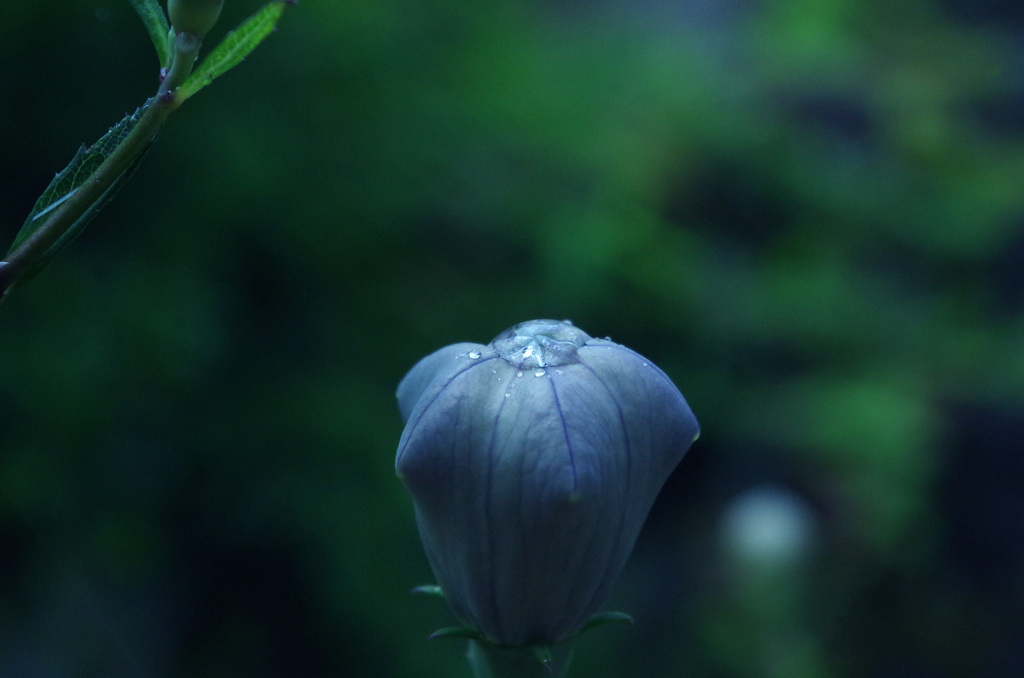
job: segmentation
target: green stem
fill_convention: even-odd
[[[167,117],[180,103],[174,93],[190,74],[201,45],[201,40],[191,33],[179,33],[175,37],[170,69],[162,81],[155,97],[148,102],[133,129],[92,175],[49,215],[44,223],[18,246],[4,261],[0,261],[0,289],[4,295],[14,286],[29,267],[40,257],[88,210],[97,202],[121,175],[139,159],[159,132]]]
[[[528,648],[508,648],[496,646],[484,641],[470,640],[467,650],[467,656],[474,678],[564,678],[567,674],[572,655],[572,645],[566,644],[548,649],[541,653],[535,652]]]

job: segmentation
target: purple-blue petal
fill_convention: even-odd
[[[493,642],[506,645],[557,643],[573,635],[603,603],[625,562],[657,493],[698,433],[697,422],[682,395],[663,372],[637,353],[609,341],[591,339],[575,328],[552,321],[532,321],[501,335],[491,347],[461,343],[439,350],[418,363],[398,387],[398,398],[406,425],[396,458],[396,469],[413,497],[420,532],[427,556],[454,614]]]

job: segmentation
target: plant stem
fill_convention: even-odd
[[[52,211],[43,224],[20,244],[4,261],[0,261],[0,289],[5,296],[28,268],[40,257],[84,214],[96,203],[127,169],[137,162],[159,132],[167,117],[180,103],[175,96],[175,91],[190,74],[201,45],[199,38],[189,33],[180,33],[175,36],[170,69],[162,81],[155,97],[146,104],[140,118],[130,132],[86,181],[72,192],[65,201]]]
[[[572,655],[572,646],[568,644],[551,648],[550,662],[545,664],[538,655],[528,649],[499,647],[483,641],[470,640],[467,650],[467,656],[474,678],[564,678],[567,674]]]

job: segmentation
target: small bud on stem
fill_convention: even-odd
[[[175,32],[193,34],[201,40],[216,23],[220,15],[223,5],[223,0],[168,0],[168,14]]]

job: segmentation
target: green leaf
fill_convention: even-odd
[[[144,105],[109,129],[107,133],[91,146],[82,145],[68,166],[57,174],[35,204],[15,239],[8,253],[15,251],[19,245],[45,223],[49,214],[72,196],[93,174],[133,129],[146,106],[152,103],[151,99]],[[82,231],[89,221],[112,197],[137,166],[143,152],[79,218],[26,270],[25,274],[19,277],[19,282],[26,281],[41,270]]]
[[[238,64],[260,44],[274,29],[286,5],[295,3],[286,0],[269,3],[227,35],[223,41],[215,48],[181,86],[175,94],[179,102],[184,101],[209,84],[217,77]]]
[[[156,0],[128,0],[144,23],[156,50],[161,67],[169,66],[170,52],[168,45],[168,37],[170,29],[166,16]]]

